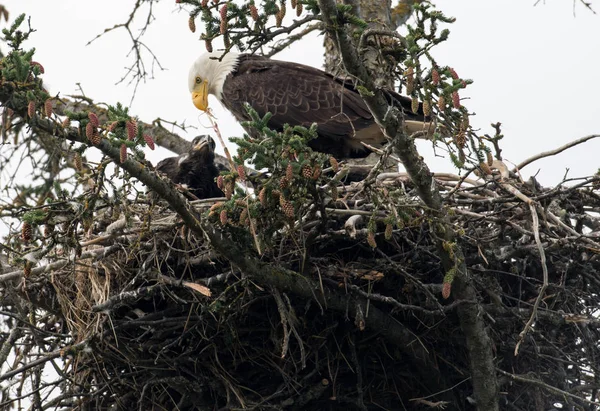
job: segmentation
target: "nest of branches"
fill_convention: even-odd
[[[598,234],[600,202],[596,177],[582,180],[574,186],[541,187],[533,179],[525,182],[495,162],[500,171],[479,180],[445,174],[437,175],[450,223],[461,235],[457,243],[443,245],[462,249],[477,293],[472,300],[455,300],[452,295],[453,276],[442,268],[437,241],[430,228],[440,220],[422,205],[404,173],[382,173],[359,182],[345,183],[343,177],[350,168],[337,164],[324,170],[317,180],[300,165],[293,172],[292,215],[286,215],[286,205],[269,191],[270,201],[262,201],[241,188],[228,199],[195,201],[194,208],[220,231],[221,241],[211,245],[210,236],[190,229],[164,202],[137,201],[119,215],[107,207],[84,232],[65,224],[51,233],[33,229],[29,240],[48,244],[55,238],[71,235],[71,248],[66,241],[47,252],[39,263],[2,274],[3,295],[13,308],[3,352],[9,352],[14,342],[13,371],[1,377],[14,382],[4,390],[3,406],[18,400],[12,393],[15,385],[34,384],[34,402],[41,408],[102,409],[411,409],[447,406],[451,409],[465,409],[473,402],[469,358],[456,309],[463,304],[476,304],[489,327],[501,380],[502,402],[505,409],[536,409],[562,405],[585,409],[595,402],[598,346]],[[240,268],[221,250],[228,245],[248,253],[240,258],[261,262]],[[284,161],[272,174],[280,187],[288,169]],[[48,364],[55,370],[54,384],[39,378]],[[307,196],[313,191],[312,203],[300,203],[297,193]]]

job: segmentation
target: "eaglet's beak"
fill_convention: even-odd
[[[203,148],[209,144],[209,141],[208,141],[204,139],[197,144],[193,147],[194,152],[195,151],[199,151],[203,149]],[[201,107],[196,106],[199,108]]]
[[[204,80],[199,84],[196,85],[192,93],[192,97],[193,103],[198,110],[206,111],[208,107],[208,81]]]

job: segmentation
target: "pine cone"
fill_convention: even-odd
[[[21,234],[22,241],[26,244],[30,242],[32,238],[32,227],[30,223],[26,221],[24,222],[23,222]]]
[[[259,18],[258,10],[254,4],[250,4],[249,8],[251,17],[254,21],[257,21]]]
[[[238,165],[237,168],[237,172],[240,180],[243,182],[246,180],[246,175],[245,170],[243,165]]]
[[[98,117],[95,113],[89,112],[88,115],[89,121],[92,125],[94,127],[99,127],[99,121]]]
[[[286,170],[286,172],[285,177],[290,181],[294,180],[293,179],[293,167],[291,163],[288,163]]]
[[[294,216],[294,208],[291,202],[287,200],[284,199],[283,196],[280,196],[280,205],[283,212],[285,216],[289,218],[293,218]]]
[[[61,124],[63,128],[69,127],[71,123],[71,121],[67,116],[62,122],[62,124]]]
[[[51,100],[50,98],[46,100],[44,104],[44,110],[46,117],[51,117],[53,113],[53,111],[52,98]]]
[[[458,91],[454,91],[452,94],[452,100],[454,108],[458,109],[459,107],[460,109],[460,99]]]
[[[393,232],[393,228],[392,224],[386,224],[384,237],[385,237],[386,240],[390,240],[392,237]]]
[[[334,172],[337,173],[339,170],[339,164],[337,160],[337,159],[332,156],[329,159],[330,164]]]
[[[298,3],[296,9],[296,13],[297,17],[300,17],[303,11],[303,5],[302,3]]]
[[[263,187],[260,192],[258,197],[260,202],[263,207],[265,207],[267,206],[266,187]]]
[[[304,178],[309,179],[312,177],[312,170],[310,166],[308,164],[304,164],[301,169],[301,172]]]
[[[444,95],[440,95],[437,103],[439,111],[444,112],[446,107],[445,97]]]
[[[155,144],[153,139],[150,135],[146,134],[144,134],[143,137],[146,143],[151,150],[154,150],[155,148]]]
[[[127,159],[127,146],[124,144],[122,144],[120,148],[120,163],[124,163]]]
[[[226,225],[228,219],[227,212],[224,208],[223,211],[222,209],[219,216],[220,220],[220,221],[222,225]]]
[[[192,17],[191,14],[188,21],[188,26],[191,32],[194,33],[195,33],[196,29],[195,19],[193,15]]]
[[[439,85],[440,81],[440,76],[438,70],[435,68],[433,68],[432,71],[432,84],[435,86]]]
[[[137,122],[133,119],[132,119],[128,121],[127,120],[126,125],[128,140],[133,140],[137,135],[138,129]]]
[[[320,166],[318,165],[317,164],[314,168],[312,175],[312,179],[314,180],[318,180],[321,175],[321,171],[322,171]]]
[[[369,245],[373,248],[376,248],[377,246],[377,244],[375,240],[375,236],[374,233],[370,232],[369,232],[367,236],[367,241]]]
[[[442,296],[444,299],[448,299],[450,297],[451,291],[451,283],[447,282],[444,282],[443,285],[442,292]]]
[[[414,114],[418,113],[419,105],[419,101],[417,97],[412,97],[411,104],[411,108]]]
[[[213,51],[212,42],[212,40],[207,38],[206,40],[205,38],[205,46],[206,50],[210,53]]]
[[[453,68],[449,68],[450,73],[452,78],[455,79],[459,79],[459,77],[455,70]]]
[[[36,106],[34,101],[33,100],[28,102],[28,116],[31,118],[33,118],[35,114]]]
[[[423,101],[423,111],[425,116],[430,116],[431,114],[431,101],[426,99],[426,100]]]
[[[74,165],[75,169],[79,172],[81,172],[83,168],[82,163],[82,159],[80,153],[76,152],[74,156]]]
[[[110,132],[114,132],[117,127],[119,122],[117,121],[113,121],[107,128],[108,131]]]
[[[290,181],[284,175],[279,182],[279,186],[281,190],[286,189],[284,188],[288,187]]]
[[[219,175],[216,180],[217,186],[220,190],[223,190],[224,186],[224,177],[221,175]]]

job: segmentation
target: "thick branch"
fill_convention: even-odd
[[[476,301],[477,297],[476,291],[470,282],[461,250],[454,246],[453,250],[454,256],[442,246],[443,242],[454,244],[456,237],[449,224],[444,221],[441,196],[429,168],[417,151],[414,142],[403,131],[403,119],[400,111],[388,105],[383,92],[375,87],[375,82],[362,63],[343,22],[343,17],[338,11],[335,0],[318,0],[323,16],[323,21],[334,34],[347,72],[358,80],[370,93],[364,93],[363,98],[376,121],[390,140],[416,188],[422,201],[432,210],[441,216],[442,222],[433,225],[438,241],[438,251],[446,271],[456,270],[457,274],[453,281],[453,296],[461,300]],[[465,335],[469,353],[474,391],[478,409],[489,411],[498,410],[498,388],[490,339],[481,315],[481,307],[477,304],[463,304],[458,307],[458,311],[461,327]]]

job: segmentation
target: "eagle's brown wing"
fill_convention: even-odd
[[[259,56],[241,55],[237,70],[228,76],[222,92],[222,103],[240,120],[249,120],[242,103],[247,102],[263,117],[268,111],[273,114],[269,126],[280,131],[284,124],[308,126],[317,123],[318,138],[309,143],[315,149],[342,157],[361,156],[367,155],[356,150],[365,152],[359,142],[373,130],[383,138],[362,98],[352,85],[343,82],[320,70],[300,64],[274,60]],[[396,100],[393,104],[410,108],[410,100],[391,92],[388,98]]]

